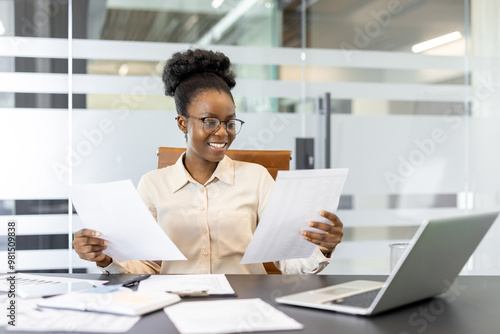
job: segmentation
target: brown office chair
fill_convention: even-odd
[[[274,179],[275,179],[279,170],[289,170],[290,162],[291,152],[286,150],[276,151],[248,150],[228,150],[226,153],[227,156],[234,160],[257,163],[265,167]],[[174,164],[186,149],[180,148],[160,147],[157,152],[158,158],[158,168],[166,167]],[[281,272],[276,268],[272,262],[263,263],[268,274],[280,274]]]

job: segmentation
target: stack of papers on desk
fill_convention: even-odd
[[[40,300],[37,305],[42,307],[77,310],[82,311],[90,311],[117,314],[132,316],[137,316],[151,312],[180,301],[180,297],[176,294],[160,293],[151,294],[135,292],[128,288],[120,287],[116,291],[103,293],[93,291],[92,289],[81,292],[77,292]]]
[[[127,332],[140,320],[140,316],[123,316],[111,314],[65,310],[60,310],[44,308],[38,308],[36,305],[40,299],[22,299],[17,301],[17,313],[15,326],[3,323],[7,317],[0,317],[0,326],[5,326],[6,331],[47,332],[52,333],[56,332],[71,333],[75,332],[116,333],[120,333]]]
[[[36,275],[20,273],[0,276],[0,291],[8,292],[10,288],[10,282],[8,279],[13,276],[15,277],[16,287],[16,295],[22,298],[37,298],[46,296],[50,296],[88,289],[92,287],[102,285],[108,281],[81,279],[54,276]]]

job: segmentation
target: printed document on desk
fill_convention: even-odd
[[[301,230],[321,231],[308,227],[308,221],[329,222],[318,214],[322,210],[332,212],[336,211],[348,171],[348,169],[320,169],[313,170],[279,171],[275,184],[262,217],[242,259],[241,264],[268,262],[289,259],[310,257],[317,246],[303,239]]]
[[[101,238],[110,241],[104,253],[119,261],[136,260],[187,260],[184,256],[157,223],[138,194],[130,180],[98,184],[75,185],[70,186],[69,194],[85,228],[101,231]]]
[[[183,295],[188,295],[192,293],[195,295],[202,295],[198,292],[204,291],[206,296],[234,296],[235,292],[224,274],[198,274],[194,275],[155,275],[140,283],[137,291],[143,293],[161,293],[166,291]]]
[[[206,301],[195,301],[178,304],[164,308],[164,311],[181,334],[234,333],[244,333],[262,331],[298,330],[303,329],[303,325],[285,314],[271,305],[258,298],[250,299],[237,299]]]

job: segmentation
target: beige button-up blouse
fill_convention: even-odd
[[[266,274],[263,264],[240,264],[241,259],[253,235],[271,192],[274,181],[266,169],[260,165],[232,160],[227,156],[221,161],[211,177],[204,185],[194,180],[185,168],[182,155],[175,165],[152,171],[144,175],[140,181],[138,191],[148,208],[164,231],[186,257],[188,261],[133,261],[119,262],[115,260],[106,268],[102,268],[104,272],[119,273],[206,274]],[[282,273],[316,273],[323,269],[330,261],[317,249],[310,258],[304,259],[283,260],[275,263]],[[140,229],[140,221],[136,227]]]

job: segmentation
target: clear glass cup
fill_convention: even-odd
[[[407,248],[409,244],[410,243],[405,243],[401,242],[399,243],[395,243],[389,244],[390,250],[390,271],[392,272],[395,267],[398,263],[401,257]]]

